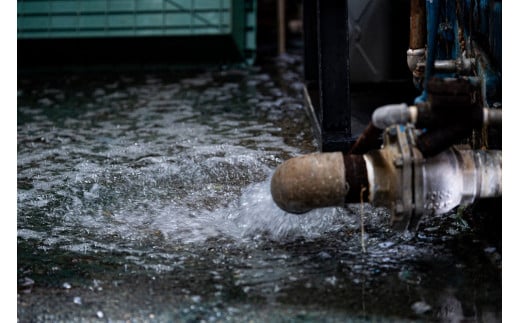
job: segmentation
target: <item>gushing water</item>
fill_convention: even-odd
[[[289,140],[307,141],[312,145],[301,102],[277,91],[269,75],[237,70],[226,72],[203,73],[193,77],[169,81],[149,75],[143,80],[121,77],[104,84],[85,84],[73,78],[60,81],[81,89],[37,88],[22,91],[18,112],[23,121],[19,125],[18,177],[20,189],[18,194],[20,239],[40,239],[45,247],[59,246],[66,249],[87,252],[94,247],[115,250],[130,243],[139,244],[154,237],[164,239],[161,243],[204,243],[208,238],[225,237],[241,243],[261,233],[277,240],[292,236],[315,237],[326,231],[339,229],[342,210],[322,210],[303,216],[286,215],[273,204],[269,190],[269,177],[275,165],[289,156],[301,153],[301,149],[286,143],[288,129],[296,137]]]

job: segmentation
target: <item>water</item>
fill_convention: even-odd
[[[268,184],[275,167],[286,159],[317,150],[303,106],[300,56],[287,56],[265,67],[153,72],[81,73],[23,76],[18,82],[18,317],[22,321],[219,321],[363,321],[382,320],[501,321],[501,278],[499,253],[478,238],[456,215],[428,220],[417,235],[400,235],[388,229],[388,211],[364,205],[316,210],[304,215],[288,215],[273,205]],[[359,216],[363,216],[365,236],[361,237]],[[367,250],[362,252],[361,238]]]

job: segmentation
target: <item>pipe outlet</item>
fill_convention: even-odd
[[[276,169],[271,181],[271,192],[274,202],[282,209],[291,213],[304,213],[315,208],[337,206],[344,206],[346,202],[355,201],[360,202],[361,194],[368,185],[365,162],[362,156],[354,155],[346,155],[340,152],[332,153],[315,153],[297,157],[287,160]],[[368,195],[366,191],[364,196],[365,201]]]
[[[296,157],[288,160],[281,165],[276,169],[271,181],[271,191],[273,199],[280,208],[291,213],[305,213],[315,208],[331,206],[342,205],[349,188],[345,178],[345,171],[342,152],[334,153],[317,153]]]

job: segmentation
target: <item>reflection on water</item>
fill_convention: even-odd
[[[20,77],[18,87],[18,314],[21,321],[91,320],[182,321],[259,321],[375,319],[459,321],[465,319],[483,321],[501,320],[500,270],[486,259],[485,247],[455,215],[447,219],[433,219],[416,235],[399,235],[387,229],[388,212],[364,206],[365,236],[359,236],[360,206],[322,209],[297,216],[284,213],[272,203],[268,181],[275,167],[287,158],[315,150],[301,95],[301,58],[288,55],[269,67],[259,68],[156,73],[78,74]],[[365,239],[366,253],[361,252],[361,237]]]

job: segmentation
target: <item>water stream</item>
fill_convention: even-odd
[[[302,100],[301,57],[286,56],[265,67],[139,72],[68,73],[21,76],[18,82],[18,317],[20,321],[195,321],[362,321],[382,320],[501,321],[501,277],[497,252],[481,241],[456,214],[428,220],[417,235],[395,233],[388,228],[388,211],[357,204],[346,208],[317,209],[304,215],[288,215],[273,205],[268,184],[275,167],[288,158],[317,150]],[[366,235],[360,235],[361,215]],[[366,245],[366,254],[361,249],[362,237]]]

